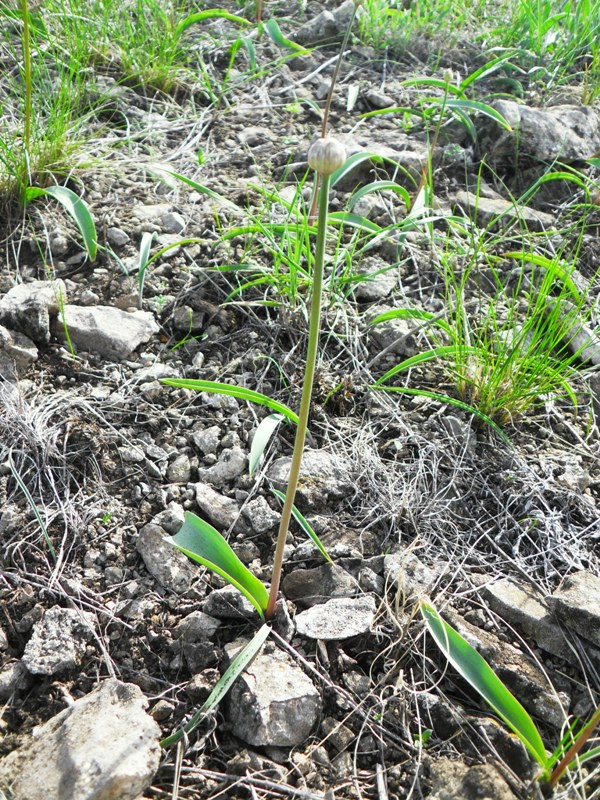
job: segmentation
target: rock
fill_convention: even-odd
[[[222,451],[218,460],[214,465],[208,468],[200,468],[198,471],[198,476],[201,482],[205,482],[218,487],[222,487],[235,481],[246,470],[248,462],[247,456],[241,448],[237,445],[233,447],[225,449]]]
[[[499,195],[490,198],[482,195],[477,196],[469,191],[458,191],[454,197],[454,202],[461,207],[462,211],[470,216],[475,215],[478,223],[485,228],[493,219],[497,222],[501,221],[505,224],[509,221],[523,221],[531,230],[553,230],[556,226],[556,218],[550,214],[532,209],[522,205],[506,200]]]
[[[327,563],[313,569],[297,569],[288,574],[282,582],[282,590],[286,597],[292,601],[299,602],[306,606],[313,606],[334,597],[350,597],[357,594],[358,588],[357,582],[346,570],[335,564]]]
[[[366,90],[365,98],[370,106],[376,109],[382,109],[392,107],[398,105],[392,97],[384,93],[371,88]]]
[[[175,458],[169,465],[166,472],[167,480],[171,483],[186,484],[190,481],[191,475],[191,467],[189,458],[184,452]]]
[[[25,335],[16,331],[11,331],[0,324],[0,378],[11,381],[22,376],[30,364],[36,361],[38,357],[38,351],[33,341]]]
[[[207,516],[211,523],[222,529],[228,529],[234,524],[239,515],[239,506],[233,499],[220,494],[216,491],[207,483],[195,483],[194,488],[197,503],[202,512]]]
[[[166,533],[164,529],[158,525],[149,523],[140,530],[136,544],[136,548],[140,554],[148,570],[161,586],[177,594],[185,593],[190,587],[196,576],[196,570],[186,556],[173,545],[165,540]]]
[[[186,616],[177,624],[173,630],[174,637],[184,642],[196,642],[212,638],[216,631],[221,625],[220,621],[197,609]]]
[[[513,130],[507,131],[487,119],[482,125],[481,145],[491,166],[507,161],[513,164],[517,156],[520,163],[529,158],[544,162],[560,161],[564,163],[576,163],[592,157],[600,148],[600,114],[590,106],[562,105],[542,109],[529,107],[510,100],[498,100],[493,104],[496,111],[502,114]]]
[[[23,745],[0,761],[0,786],[12,800],[116,800],[136,800],[150,784],[159,764],[161,753],[159,742],[160,728],[145,711],[148,703],[137,686],[110,679],[38,728]]]
[[[324,640],[339,640],[368,633],[373,623],[376,609],[376,601],[372,596],[368,595],[363,597],[333,599],[323,604],[316,605],[302,612],[295,617],[295,622],[298,633],[309,638]]]
[[[428,566],[421,562],[411,550],[407,548],[394,553],[389,554],[384,557],[384,575],[386,582],[391,586],[397,582],[405,600],[410,601],[429,593],[448,569],[448,563],[440,562],[433,566]]]
[[[234,684],[230,692],[228,707],[228,717],[236,736],[251,745],[258,746],[297,747],[306,741],[315,726],[321,711],[321,699],[318,691],[310,679],[292,660],[280,651],[269,654],[259,654]],[[232,654],[239,650],[239,642],[228,651]]]
[[[35,281],[24,284],[19,284],[10,289],[0,300],[0,324],[24,334],[36,343],[48,343],[50,339],[50,318],[58,313],[59,307],[66,302],[67,296],[65,284],[61,279],[56,281]]]
[[[468,766],[463,762],[444,757],[440,757],[429,761],[429,770],[432,786],[432,791],[428,796],[429,800],[516,800],[516,796],[511,789],[496,767],[491,764]]]
[[[72,305],[65,305],[63,310],[64,318],[72,344],[78,349],[99,354],[107,358],[120,360],[127,359],[139,345],[148,341],[160,328],[151,313],[143,311],[129,313],[116,308],[105,306],[98,306],[86,308]],[[58,337],[65,340],[64,327],[55,323],[53,330]]]
[[[383,300],[391,294],[395,288],[398,282],[398,271],[393,268],[382,269],[382,265],[377,266],[376,264],[362,264],[357,273],[354,294],[355,298],[360,302],[374,303]],[[356,213],[361,213],[361,209],[355,208]],[[363,213],[362,216],[369,216]]]
[[[21,661],[15,660],[4,664],[0,670],[0,701],[4,702],[9,700],[15,694],[22,690],[26,689],[31,679],[28,670]]]
[[[240,620],[255,619],[257,614],[255,607],[250,602],[240,591],[231,585],[228,585],[223,588],[211,591],[207,598],[203,604],[203,609],[205,613],[218,619],[235,619]]]
[[[378,316],[394,308],[383,304],[376,306],[371,306],[366,315],[366,319],[369,324],[369,347],[371,352],[378,353],[384,350],[394,355],[406,357],[412,357],[423,349],[417,341],[420,324],[413,319],[405,319],[401,318],[391,319],[372,325],[372,321]]]
[[[569,707],[570,698],[566,690],[568,685],[559,675],[548,670],[544,672],[534,661],[511,645],[502,641],[494,635],[472,625],[456,613],[448,612],[445,615],[450,623],[481,655],[490,665],[500,679],[530,713],[534,713],[549,724],[559,729],[564,724],[566,717],[564,709]],[[554,692],[552,688],[547,673],[551,673],[554,686]]]
[[[312,47],[318,44],[330,43],[341,39],[344,35],[354,10],[354,0],[346,0],[339,7],[332,11],[325,10],[299,27],[291,38],[305,47]],[[357,7],[357,20],[362,9]]]
[[[582,570],[567,577],[559,588],[547,599],[555,613],[568,629],[573,630],[597,646],[600,646],[600,579],[590,572]]]
[[[169,234],[179,234],[186,228],[186,222],[184,217],[180,213],[170,211],[163,214],[160,218],[160,224],[163,231]]]
[[[22,662],[30,673],[38,675],[53,675],[76,667],[80,664],[85,651],[87,642],[93,637],[95,618],[91,613],[54,606],[46,611],[42,618],[34,624],[31,636],[25,647]]]
[[[490,607],[508,623],[519,627],[528,636],[532,637],[540,648],[559,657],[570,660],[572,653],[559,626],[555,621],[549,604],[542,593],[530,585],[518,583],[511,579],[501,579],[485,585],[481,590]]]
[[[142,204],[136,205],[131,211],[133,216],[142,222],[152,223],[158,227],[160,225],[162,217],[167,215],[172,212],[172,206],[168,203],[160,203],[156,204],[150,204],[146,205]]]
[[[118,247],[122,247],[130,241],[129,235],[124,231],[117,227],[108,227],[106,231],[107,238],[111,244]]]
[[[331,500],[338,500],[354,493],[356,489],[351,476],[347,468],[337,456],[324,450],[312,450],[308,449],[303,453],[297,496],[310,507],[326,503]],[[291,461],[291,457],[283,457],[276,460],[268,470],[267,476],[279,490],[286,491]]]
[[[271,508],[264,496],[259,496],[248,503],[243,509],[242,513],[244,517],[248,522],[254,533],[261,534],[270,531],[278,526],[280,518],[280,513]]]
[[[215,425],[199,431],[195,431],[192,435],[192,440],[195,446],[204,454],[213,454],[217,452],[221,435],[221,431],[219,426]]]

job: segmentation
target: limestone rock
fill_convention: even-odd
[[[562,105],[542,109],[529,107],[510,100],[499,100],[494,103],[495,109],[504,117],[511,127],[511,131],[500,129],[497,123],[483,122],[488,133],[484,132],[481,146],[486,148],[491,165],[510,159],[513,164],[516,156],[522,161],[526,157],[545,162],[552,162],[557,159],[566,163],[579,162],[591,157],[600,149],[600,114],[590,106]]]
[[[254,746],[294,747],[300,745],[308,738],[316,723],[321,711],[321,699],[318,691],[308,676],[282,652],[277,652],[270,654],[259,654],[232,687],[228,707],[228,716],[237,737]]]
[[[48,343],[50,339],[50,323],[51,317],[58,314],[59,306],[67,300],[66,288],[63,280],[55,281],[35,281],[28,283],[19,284],[10,289],[0,300],[0,324],[24,334],[37,343]]]
[[[26,688],[31,679],[28,671],[21,661],[14,660],[4,664],[0,670],[0,701],[4,702],[10,699],[16,693]]]
[[[590,572],[583,570],[567,577],[559,588],[548,600],[555,612],[568,628],[575,631],[595,645],[600,647],[600,579]]]
[[[159,726],[145,711],[147,703],[139,687],[110,679],[38,728],[23,745],[0,761],[0,787],[13,800],[136,800],[150,784],[160,761]]]
[[[334,640],[340,640],[368,633],[373,623],[376,609],[375,599],[369,595],[356,598],[345,598],[333,599],[323,604],[315,605],[297,615],[295,621],[297,632],[301,635],[311,638],[329,641]]]
[[[215,464],[208,468],[198,469],[198,475],[201,482],[212,484],[218,487],[222,487],[234,481],[246,470],[248,461],[247,456],[241,448],[237,445],[233,447],[225,449],[221,452],[219,459]]]
[[[410,549],[402,549],[397,552],[389,554],[384,557],[384,576],[386,581],[390,586],[397,582],[399,589],[407,600],[413,600],[420,596],[430,593],[432,589],[448,569],[448,564],[444,562],[439,562],[433,566],[429,566],[420,561]]]
[[[346,0],[340,6],[331,11],[325,10],[298,28],[292,37],[296,42],[307,47],[312,47],[316,45],[341,40],[346,30],[354,10],[354,0]],[[357,15],[362,11],[359,7]]]
[[[244,517],[248,522],[253,531],[258,534],[266,533],[278,526],[280,518],[280,513],[271,508],[265,497],[261,495],[248,503],[243,509],[242,513]]]
[[[196,501],[200,509],[209,520],[213,524],[222,529],[230,528],[236,520],[239,514],[239,508],[237,503],[231,498],[225,496],[217,492],[208,483],[196,483],[194,487],[196,497]]]
[[[189,588],[196,575],[196,571],[187,557],[165,539],[166,531],[158,525],[149,523],[140,530],[136,546],[149,572],[163,588],[170,590],[177,594],[185,593]]]
[[[526,635],[532,637],[539,647],[554,655],[569,660],[571,651],[559,626],[554,619],[550,605],[542,593],[530,585],[518,583],[506,577],[482,587],[482,592],[491,608],[509,624],[519,626]]]
[[[80,664],[88,641],[93,637],[95,619],[93,614],[55,606],[46,611],[42,618],[34,624],[31,636],[25,647],[22,662],[30,673],[38,675],[52,675],[74,668]]]
[[[243,620],[256,618],[257,612],[251,602],[237,589],[231,585],[227,585],[223,588],[211,591],[207,598],[203,604],[203,609],[205,613],[218,619],[232,619]]]
[[[313,450],[307,449],[303,455],[297,495],[310,507],[325,503],[330,500],[338,500],[351,494],[355,491],[355,486],[346,465],[335,455],[324,450]],[[288,481],[291,458],[283,457],[278,459],[273,463],[268,471],[268,477],[279,490],[285,491]]]
[[[516,797],[498,770],[491,764],[468,766],[463,761],[454,761],[444,756],[430,762],[430,775],[432,783],[432,790],[428,800],[516,800]]]
[[[27,336],[17,331],[11,331],[0,324],[0,377],[7,380],[13,380],[22,376],[28,366],[38,359],[38,351],[33,341]]]
[[[83,307],[72,305],[65,305],[63,311],[65,324],[68,330],[70,339],[75,348],[102,355],[109,359],[123,360],[128,358],[140,344],[146,342],[160,329],[151,313],[143,311],[128,312],[108,306]],[[65,339],[63,324],[54,323],[54,331],[59,338]]]

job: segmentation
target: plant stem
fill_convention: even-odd
[[[23,73],[25,88],[24,131],[24,150],[27,163],[29,163],[30,144],[31,136],[31,116],[32,96],[31,63],[30,40],[29,11],[28,0],[22,0],[23,22],[23,37],[22,41],[23,53]]]
[[[554,768],[550,777],[549,782],[550,787],[555,787],[557,782],[572,762],[573,762],[600,722],[600,706],[585,727],[581,731],[571,746],[560,761]]]
[[[319,213],[313,277],[313,282],[307,350],[305,372],[297,427],[287,489],[280,522],[274,560],[269,598],[265,616],[269,620],[273,615],[278,595],[283,561],[283,553],[297,488],[308,423],[318,348],[324,264],[324,253],[327,219],[330,176],[322,175],[319,199]]]

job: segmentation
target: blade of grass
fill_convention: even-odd
[[[63,186],[51,186],[44,189],[37,187],[30,187],[25,191],[24,198],[26,203],[40,196],[50,196],[60,203],[76,224],[82,236],[85,248],[91,261],[95,260],[97,252],[97,236],[94,222],[86,203],[73,191]]]
[[[302,529],[314,543],[327,561],[332,562],[332,560],[328,553],[310,524],[294,504],[292,507],[292,514]],[[285,500],[285,494],[277,489],[272,488],[273,492],[283,504]]]
[[[268,416],[263,419],[258,426],[252,440],[249,459],[249,476],[253,475],[263,455],[265,449],[274,433],[280,424],[285,418],[282,414],[276,413]]]

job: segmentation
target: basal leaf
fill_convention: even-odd
[[[278,413],[274,413],[264,418],[259,424],[253,437],[252,442],[249,459],[249,476],[253,475],[263,455],[265,449],[274,433],[281,422],[285,419],[284,415]]]
[[[188,557],[218,574],[244,594],[262,617],[267,606],[268,596],[266,588],[247,568],[240,560],[220,533],[211,525],[190,512],[186,512],[183,526],[175,536],[166,537],[166,540],[175,546]]]
[[[179,23],[175,32],[177,36],[181,35],[187,28],[196,23],[211,19],[225,19],[243,26],[247,26],[252,23],[242,17],[233,14],[223,9],[206,9],[206,10],[191,14]]]
[[[65,186],[51,186],[44,189],[37,187],[29,187],[25,193],[25,203],[41,196],[50,196],[60,203],[76,224],[82,236],[85,248],[91,261],[95,260],[97,252],[97,235],[94,222],[86,203],[74,192]]]
[[[461,675],[483,698],[506,724],[521,740],[529,752],[544,769],[548,769],[548,758],[540,735],[530,716],[519,702],[504,685],[481,655],[451,626],[442,619],[434,607],[429,603],[421,602],[420,609],[428,630],[447,659]]]

